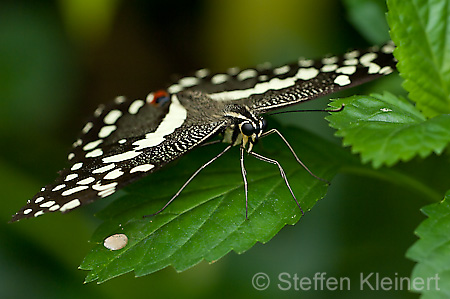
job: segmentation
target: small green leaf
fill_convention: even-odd
[[[337,129],[336,135],[344,138],[342,143],[346,146],[352,146],[352,153],[360,153],[363,162],[372,161],[373,167],[377,168],[384,164],[391,166],[400,160],[407,161],[418,155],[423,158],[433,153],[440,154],[450,141],[450,115],[441,115],[428,120],[411,104],[404,99],[398,98],[391,94],[387,93],[383,95],[355,96],[334,101],[329,105],[338,109],[342,104],[346,105],[343,111],[334,113],[327,117],[331,127]]]
[[[421,223],[415,232],[420,239],[412,246],[409,249],[406,254],[408,258],[418,263],[414,268],[411,277],[411,281],[424,281],[420,288],[412,288],[412,290],[423,294],[423,298],[450,298],[450,201],[450,192],[447,192],[442,202],[429,205],[423,208],[422,212],[429,217]]]
[[[355,28],[357,30],[369,41],[374,44],[381,44],[390,39],[389,34],[389,28],[386,19],[386,13],[387,9],[385,0],[344,0],[344,3],[347,9],[348,18]]]
[[[405,80],[403,86],[409,93],[410,98],[427,117],[431,117],[450,112],[450,4],[448,0],[413,0],[409,1],[399,0],[388,0],[388,22],[391,28],[391,37],[398,47],[394,53],[399,62],[397,66],[401,75]]]
[[[115,201],[99,215],[105,221],[94,234],[92,241],[97,244],[84,260],[80,269],[91,270],[86,279],[86,283],[96,280],[100,283],[119,275],[132,271],[138,276],[147,275],[171,265],[178,271],[183,271],[204,260],[214,262],[232,250],[238,253],[243,253],[249,249],[257,242],[266,243],[286,224],[294,225],[302,215],[289,192],[277,166],[260,161],[246,154],[245,161],[249,185],[248,212],[248,220],[245,219],[245,200],[243,182],[240,168],[238,147],[234,148],[203,171],[194,179],[175,201],[170,204],[161,214],[147,218],[142,217],[156,212],[161,208],[197,168],[223,149],[224,144],[216,144],[197,149],[182,158],[176,166],[155,173],[126,189],[127,194]],[[295,160],[288,148],[277,136],[273,135],[263,139],[254,151],[278,160],[284,168],[291,186],[305,213],[321,198],[325,195],[327,184],[311,176]],[[329,180],[337,172],[338,164],[346,160],[341,155],[343,150],[317,137],[297,129],[283,129],[283,133],[304,163],[317,175]],[[122,233],[128,235],[129,243],[124,249],[109,252],[103,245],[103,240],[114,233]]]

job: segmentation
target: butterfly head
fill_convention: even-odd
[[[242,136],[243,147],[247,147],[249,153],[252,149],[253,145],[257,143],[262,134],[267,127],[267,121],[259,116],[254,119],[250,119],[250,118],[239,123],[238,127]]]

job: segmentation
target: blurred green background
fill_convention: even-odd
[[[66,154],[86,119],[99,103],[107,102],[117,95],[140,98],[170,82],[171,74],[184,74],[204,66],[220,72],[231,66],[249,67],[265,61],[278,65],[296,60],[300,55],[312,58],[332,53],[341,53],[349,48],[366,46],[380,38],[376,33],[367,33],[368,41],[352,26],[355,16],[345,10],[343,2],[333,0],[306,0],[150,1],[90,0],[1,1],[0,6],[0,179],[2,205],[0,216],[0,289],[2,298],[113,298],[136,297],[237,298],[261,297],[344,298],[360,298],[362,294],[357,283],[360,273],[378,272],[386,276],[409,276],[413,263],[405,259],[404,252],[417,239],[412,232],[422,219],[419,208],[427,203],[421,196],[395,186],[386,181],[341,174],[334,179],[327,196],[294,227],[286,227],[268,245],[257,244],[244,255],[231,254],[211,265],[203,263],[179,275],[171,267],[136,280],[131,273],[100,285],[83,283],[85,272],[76,269],[92,245],[87,241],[99,223],[93,214],[108,203],[106,199],[65,215],[55,214],[11,224],[6,222],[40,187],[54,180],[57,171],[66,165]],[[340,292],[279,290],[276,286],[278,274],[283,272],[311,277],[317,272],[326,272],[327,276],[348,277],[354,281],[351,291]],[[281,122],[306,128],[338,143],[321,114],[284,115],[278,118]],[[338,96],[388,89],[398,90],[399,80],[393,76]],[[250,282],[256,272],[266,272],[272,280],[272,284],[266,291],[256,291]],[[364,293],[365,298],[407,298],[418,296],[404,291],[390,292],[370,291]],[[325,108],[328,99],[321,99],[300,108]],[[373,14],[380,13],[374,5]]]

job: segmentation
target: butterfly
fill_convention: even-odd
[[[117,97],[112,104],[99,106],[90,120],[86,123],[68,156],[70,167],[62,170],[55,182],[44,187],[13,216],[11,222],[25,218],[36,217],[49,212],[67,212],[98,199],[106,197],[134,181],[156,171],[197,147],[208,143],[215,136],[220,135],[223,142],[227,144],[223,151],[196,171],[177,193],[160,211],[173,201],[190,181],[204,168],[220,157],[233,146],[240,146],[241,165],[247,203],[247,182],[243,159],[244,151],[263,161],[276,164],[292,195],[296,200],[281,166],[277,161],[255,153],[253,147],[259,139],[274,133],[278,134],[293,153],[298,162],[308,170],[297,157],[287,141],[276,128],[265,132],[267,123],[263,117],[266,113],[313,99],[393,73],[396,63],[393,53],[395,46],[390,42],[380,47],[373,47],[366,50],[352,50],[340,56],[325,57],[319,60],[300,59],[294,63],[273,68],[266,64],[242,70],[231,68],[226,73],[212,74],[206,69],[201,69],[156,92],[152,92],[144,99],[128,99],[124,97]]]

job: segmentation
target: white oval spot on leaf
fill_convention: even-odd
[[[123,248],[127,245],[128,241],[128,237],[124,234],[114,234],[105,239],[103,244],[104,244],[105,247],[110,250],[119,250]]]

